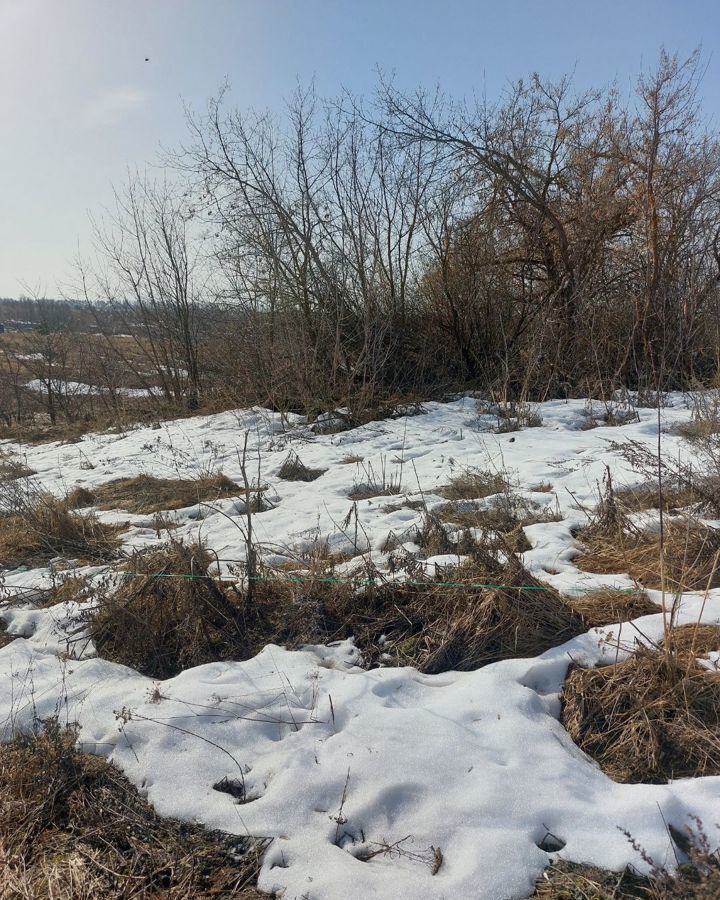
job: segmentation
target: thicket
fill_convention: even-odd
[[[189,409],[247,402],[309,413],[342,406],[354,420],[408,398],[473,387],[502,402],[579,395],[607,397],[620,385],[648,396],[660,388],[685,388],[717,379],[720,338],[720,143],[698,104],[701,58],[681,59],[663,52],[653,71],[643,73],[627,98],[615,87],[578,92],[567,77],[553,83],[535,75],[510,87],[496,103],[459,104],[438,93],[405,94],[382,80],[371,102],[347,96],[327,103],[310,91],[296,93],[282,118],[233,110],[224,91],[199,115],[189,115],[187,143],[167,161],[178,178],[161,183],[136,174],[117,194],[115,211],[96,223],[96,255],[80,265],[78,295],[94,305],[98,330],[106,333],[103,368],[117,381],[118,370],[156,388],[154,404]],[[10,414],[16,418],[17,392],[6,385]],[[133,345],[116,339],[122,321]]]

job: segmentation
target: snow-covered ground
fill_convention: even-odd
[[[250,661],[208,664],[161,683],[94,656],[91,642],[78,640],[77,603],[33,609],[33,591],[52,583],[51,569],[4,573],[0,594],[14,601],[0,613],[17,639],[0,650],[0,721],[4,737],[50,714],[81,725],[80,740],[86,750],[109,755],[161,812],[239,834],[272,838],[258,886],[291,899],[493,900],[527,897],[551,857],[618,869],[629,863],[646,868],[624,834],[628,833],[658,865],[674,863],[666,825],[682,829],[697,815],[711,828],[717,819],[720,777],[681,779],[664,786],[614,784],[573,744],[559,722],[559,694],[568,664],[621,659],[634,642],[661,634],[661,614],[584,634],[533,659],[501,661],[474,672],[428,676],[409,668],[365,668],[352,642],[293,651],[270,645]],[[386,571],[385,540],[414,526],[422,513],[404,504],[422,497],[430,508],[444,501],[435,491],[468,467],[508,472],[519,494],[559,512],[563,520],[528,526],[524,565],[537,577],[567,593],[611,584],[629,588],[627,575],[597,576],[579,571],[572,562],[578,551],[570,529],[587,520],[580,506],[593,506],[607,464],[618,486],[640,481],[611,443],[630,439],[656,445],[657,411],[639,408],[639,423],[582,430],[588,408],[582,400],[542,403],[543,426],[506,434],[492,433],[493,417],[477,415],[475,400],[467,398],[446,404],[426,403],[423,414],[383,421],[332,435],[316,434],[299,416],[288,419],[257,409],[186,419],[120,434],[89,435],[75,445],[3,446],[19,454],[46,488],[60,495],[78,484],[89,488],[122,476],[192,477],[217,471],[240,481],[240,450],[248,432],[248,470],[264,485],[271,508],[254,516],[254,529],[268,563],[290,560],[319,541],[350,558],[343,566],[349,574],[369,560]],[[166,514],[180,525],[174,536],[201,539],[217,553],[226,576],[244,556],[242,495]],[[123,542],[130,549],[159,541],[151,517],[115,511],[100,513],[104,521],[128,523]],[[683,397],[676,394],[661,412],[664,452],[671,457],[688,450],[671,428],[692,415]],[[720,621],[720,590],[683,596],[679,621]],[[357,516],[349,493],[383,471],[402,482],[400,495],[357,501]],[[277,472],[291,450],[308,466],[327,470],[314,483],[282,481]],[[245,783],[245,803],[212,787],[224,778]]]

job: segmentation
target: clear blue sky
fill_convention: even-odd
[[[26,284],[52,295],[69,276],[69,259],[89,241],[88,213],[109,203],[111,182],[121,182],[127,165],[141,167],[155,159],[160,145],[172,146],[184,136],[182,100],[200,108],[227,77],[235,105],[278,108],[297,83],[314,79],[320,93],[336,94],[343,86],[360,93],[372,91],[377,67],[393,72],[402,86],[438,84],[459,96],[485,90],[491,98],[507,83],[534,70],[553,77],[574,69],[578,85],[603,84],[616,78],[627,87],[642,65],[652,65],[661,46],[685,55],[701,44],[708,67],[702,88],[707,112],[720,122],[720,2],[713,0],[445,0],[0,0],[0,295],[18,295]]]

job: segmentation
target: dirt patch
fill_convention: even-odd
[[[239,486],[222,474],[193,479],[162,479],[144,475],[114,480],[90,490],[78,488],[69,495],[69,502],[78,507],[91,505],[103,510],[120,509],[139,514],[146,514],[188,507],[198,503],[216,500],[223,497],[236,496],[242,492]]]
[[[634,783],[664,783],[673,778],[720,774],[720,672],[709,671],[698,664],[693,653],[642,648],[622,663],[593,669],[576,668],[569,673],[563,691],[562,723],[578,746],[597,761],[603,771],[616,781]]]
[[[140,900],[151,896],[187,900],[195,898],[234,898],[248,900],[263,897],[253,888],[259,867],[261,846],[233,836],[159,817],[122,774],[104,759],[75,750],[75,733],[61,730],[51,721],[40,733],[0,745],[0,862],[3,897],[45,900]]]

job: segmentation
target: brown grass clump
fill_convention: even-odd
[[[609,588],[589,591],[579,596],[566,598],[565,603],[582,617],[588,628],[599,627],[615,623],[629,621],[638,617],[660,612],[660,608],[650,600],[645,592],[640,590],[627,590]]]
[[[109,659],[125,664],[150,677],[166,679],[187,668],[222,659],[244,659],[254,654],[243,623],[243,610],[237,603],[233,603],[208,572],[213,557],[201,547],[172,541],[156,552],[135,554],[122,571],[125,575],[118,589],[105,595],[90,613],[91,633],[100,654]]]
[[[561,515],[548,506],[544,506],[504,490],[495,496],[489,505],[470,504],[466,501],[456,501],[435,509],[434,513],[444,521],[453,523],[466,528],[480,528],[508,534],[519,528],[542,522],[560,521]]]
[[[657,484],[650,481],[634,487],[623,488],[616,491],[616,497],[621,506],[627,511],[641,511],[649,509],[660,509],[662,503],[663,510],[670,511],[685,508],[702,501],[703,497],[699,494],[692,483],[664,483],[662,489],[662,496]]]
[[[291,452],[283,463],[278,473],[280,478],[284,480],[293,481],[311,482],[315,480],[325,473],[326,469],[314,468],[307,467],[300,459],[296,453]]]
[[[122,509],[132,513],[145,514],[188,507],[200,502],[216,500],[222,497],[237,496],[241,490],[238,485],[222,474],[192,479],[162,479],[146,475],[118,479],[99,486],[89,491],[80,487],[70,495],[77,506],[93,505],[100,509]]]
[[[720,586],[720,530],[687,520],[665,522],[663,549],[661,554],[660,534],[656,532],[627,532],[621,529],[611,535],[586,530],[579,535],[587,550],[575,559],[575,565],[586,571],[603,574],[627,573],[632,579],[647,588],[673,590],[700,590]]]
[[[540,586],[513,558],[504,565],[481,546],[466,565],[437,572],[436,579],[451,583],[443,586],[425,583],[422,577],[407,583],[381,584],[359,592],[346,585],[307,585],[282,603],[266,599],[270,584],[257,596],[261,616],[276,623],[273,630],[280,642],[293,644],[323,642],[353,636],[367,664],[411,665],[424,672],[435,673],[451,670],[469,671],[500,659],[533,656],[587,629],[581,618],[570,610],[553,590],[531,590]],[[275,590],[288,592],[288,586],[279,584]],[[482,588],[489,584],[505,587]]]
[[[122,774],[104,759],[75,750],[75,734],[49,722],[39,733],[0,746],[0,897],[45,900],[141,900],[150,896],[187,900],[198,898],[236,898],[242,900],[262,897],[252,886],[258,876],[260,847],[233,836],[159,817]]]
[[[30,477],[36,473],[15,457],[4,450],[0,449],[0,484],[7,482],[14,481]]]
[[[535,892],[532,896],[532,900],[620,900],[644,898],[650,897],[646,890],[649,880],[636,875],[629,868],[621,872],[613,872],[590,866],[575,864],[560,860],[547,868],[537,883]]]
[[[673,778],[720,774],[720,674],[703,669],[689,653],[671,653],[655,648],[641,648],[632,657],[618,664],[591,669],[576,668],[570,672],[564,687],[562,722],[579,747],[598,762],[603,771],[616,781],[634,783],[664,783]]]
[[[473,469],[468,469],[461,474],[452,478],[448,485],[438,489],[436,493],[449,500],[471,500],[480,499],[509,490],[509,483],[503,474],[497,472]]]
[[[424,672],[435,673],[451,670],[471,670],[501,659],[535,656],[586,630],[582,619],[566,606],[553,590],[532,590],[544,587],[530,576],[513,558],[501,571],[495,583],[504,586],[487,589],[460,589],[440,600],[424,637],[430,640],[422,668]]]
[[[663,640],[662,646],[669,645],[671,651],[677,654],[688,655],[695,657],[701,657],[713,651],[720,651],[720,626],[716,625],[696,623],[672,627],[669,631],[667,638]]]
[[[68,493],[66,498],[68,506],[73,509],[79,509],[94,506],[96,502],[96,496],[92,490],[81,486],[77,486]]]
[[[674,875],[655,865],[649,876],[640,876],[629,868],[621,872],[613,872],[589,866],[576,864],[560,860],[548,867],[537,884],[533,900],[640,900],[716,900],[720,895],[720,856],[717,850],[712,850],[702,834],[695,844],[689,848],[689,862],[682,864]]]
[[[450,584],[434,585],[422,574],[408,570],[408,582],[385,583],[371,571],[360,581],[334,579],[334,557],[318,558],[304,572],[266,572],[263,579],[255,583],[252,599],[234,587],[225,590],[206,573],[212,558],[202,548],[172,543],[162,550],[136,557],[127,568],[141,575],[128,577],[114,594],[107,595],[90,614],[91,633],[100,654],[152,677],[167,678],[186,668],[219,659],[247,660],[269,643],[297,646],[354,637],[367,665],[385,664],[412,665],[425,672],[474,669],[500,659],[535,655],[586,630],[586,623],[562,601],[558,594],[534,581],[503,544],[507,562],[501,562],[494,547],[474,543],[472,559],[463,566],[437,571],[433,578]]]
[[[91,513],[82,514],[72,510],[66,501],[39,495],[28,498],[24,505],[12,511],[0,512],[0,567],[9,567],[22,564],[33,565],[60,556],[96,561],[112,559],[117,551],[119,527],[102,523]]]

